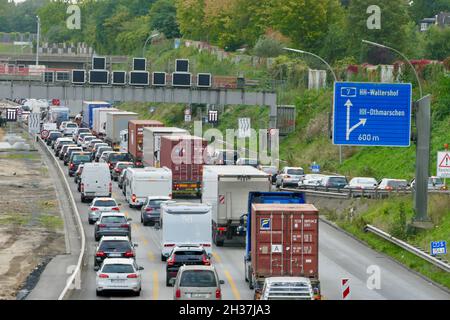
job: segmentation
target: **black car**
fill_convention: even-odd
[[[155,197],[148,197],[144,204],[141,208],[141,222],[144,226],[151,225],[149,226],[154,226],[156,222],[160,222],[160,205],[165,202],[169,201],[172,198],[164,196],[159,197],[153,196]]]
[[[111,172],[117,163],[118,162],[132,162],[132,159],[130,154],[129,153],[121,152],[113,152],[107,155],[106,161],[108,164]]]
[[[199,246],[180,246],[174,248],[171,253],[169,257],[166,261],[166,286],[170,286],[170,278],[176,278],[179,268],[184,265],[211,265],[210,260],[206,252],[203,247]]]
[[[60,152],[63,146],[71,144],[69,145],[71,145],[74,143],[70,141],[60,141],[60,142],[55,150],[55,156],[59,158]]]
[[[73,152],[69,160],[68,165],[68,172],[69,176],[73,176],[77,170],[79,165],[82,164],[91,162],[91,157],[90,153],[84,152]]]
[[[105,258],[135,258],[135,247],[137,247],[137,244],[132,244],[128,238],[124,237],[105,237],[100,241],[99,245],[96,250],[94,261],[94,268],[101,266]]]
[[[57,138],[62,137],[62,133],[58,131],[51,131],[49,135],[46,140],[46,143],[49,147]]]

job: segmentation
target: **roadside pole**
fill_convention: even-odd
[[[428,195],[429,162],[430,150],[431,128],[431,95],[427,95],[414,103],[415,111],[415,120],[417,131],[416,156],[415,188],[414,193],[414,206],[415,216],[411,225],[417,228],[432,228],[433,225],[427,213]]]

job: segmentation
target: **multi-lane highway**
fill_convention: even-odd
[[[319,270],[322,293],[325,299],[341,299],[341,278],[350,278],[351,299],[450,299],[450,295],[446,292],[390,259],[374,251],[340,231],[321,221],[320,225],[319,250]],[[172,299],[173,289],[165,285],[165,262],[160,261],[160,231],[152,227],[144,227],[140,222],[140,211],[136,209],[129,209],[121,190],[117,187],[117,183],[113,182],[113,196],[121,205],[122,211],[132,218],[132,241],[138,244],[137,251],[137,263],[144,268],[142,275],[142,291],[140,297],[133,297],[126,295],[114,295],[110,297],[97,297],[95,291],[95,273],[93,264],[96,245],[93,234],[94,227],[88,223],[88,213],[89,205],[80,201],[80,196],[73,179],[68,177],[67,168],[58,160],[59,164],[65,173],[65,177],[68,181],[75,199],[82,220],[87,242],[87,264],[83,266],[81,278],[81,290],[74,290],[70,299]],[[253,299],[253,293],[244,280],[244,270],[243,266],[244,248],[237,242],[234,246],[218,247],[213,247],[213,256],[212,261],[218,271],[219,277],[226,282],[222,287],[223,299]],[[368,272],[369,267],[373,269],[379,268],[380,274],[379,289],[369,289],[366,282],[375,283]],[[179,201],[200,202],[195,199],[187,199]]]

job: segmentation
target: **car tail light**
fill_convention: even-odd
[[[130,274],[126,276],[128,277],[126,278],[138,278],[137,274]]]
[[[154,210],[151,208],[146,208],[145,211],[147,212],[151,212]]]
[[[110,277],[106,274],[101,274],[100,273],[99,278],[108,278]]]
[[[169,266],[173,266],[175,263],[175,255],[176,257],[175,253],[171,258],[167,260],[167,265]]]
[[[113,163],[109,163],[110,170],[111,169],[113,168]]]
[[[136,201],[137,198],[135,194],[134,193],[131,197],[131,201],[133,202],[137,202]]]
[[[112,182],[110,182],[109,185],[109,192],[112,193]]]
[[[220,289],[216,289],[215,295],[216,293],[216,299],[220,299],[221,297],[221,290]]]
[[[142,166],[142,162],[137,162],[136,161],[135,166]]]
[[[106,227],[106,224],[99,224],[99,226],[98,224],[99,228],[103,228]]]
[[[227,229],[226,227],[219,227],[218,226],[217,231],[225,232]]]
[[[292,177],[288,175],[286,175],[285,178],[289,178],[288,179]]]
[[[80,187],[82,193],[83,191],[84,193],[84,185],[85,184],[81,183],[81,189]]]
[[[96,254],[97,257],[104,257],[105,255],[106,254],[102,251],[98,251]]]
[[[120,172],[120,169],[117,168],[113,170],[115,170],[115,172]]]
[[[209,266],[210,264],[210,260],[204,255],[203,254],[202,262],[203,264]]]
[[[181,290],[179,289],[177,289],[175,293],[175,297],[177,298],[181,298]]]
[[[70,169],[73,169],[74,168],[74,164],[72,163],[70,163]]]
[[[164,247],[171,247],[175,246],[175,244],[164,244]]]
[[[115,207],[111,209],[114,211],[120,211],[119,207]]]
[[[203,247],[211,247],[211,244],[202,244]]]
[[[121,224],[121,226],[119,227],[124,228],[129,228],[129,225],[127,224]]]
[[[134,251],[126,251],[124,255],[126,257],[134,257],[135,256],[133,252]]]
[[[91,211],[98,211],[99,209],[95,207],[93,207],[92,206]]]
[[[167,196],[170,196],[168,197],[172,199],[172,193],[171,193]]]

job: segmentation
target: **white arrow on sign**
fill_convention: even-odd
[[[345,105],[347,108],[347,113],[346,132],[346,140],[348,141],[350,137],[351,132],[353,131],[361,125],[365,126],[367,119],[362,118],[358,119],[361,120],[356,124],[350,128],[350,110],[353,105],[349,98],[345,104]]]

